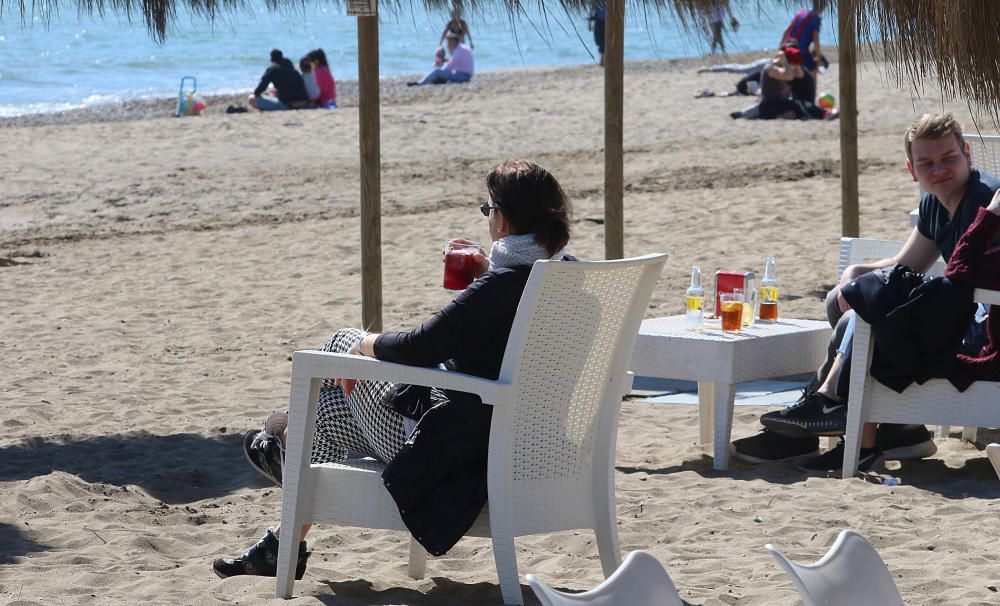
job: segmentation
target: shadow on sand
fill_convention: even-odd
[[[22,556],[43,551],[50,549],[50,547],[36,542],[26,536],[31,527],[24,525],[19,526],[12,524],[0,523],[0,545],[4,545],[0,550],[0,565],[17,564]]]
[[[242,436],[222,433],[212,436],[187,433],[163,436],[142,432],[130,433],[87,437],[61,436],[29,438],[0,449],[0,482],[18,481],[46,475],[54,471],[63,471],[92,483],[105,483],[118,486],[136,485],[155,498],[169,504],[187,503],[224,495],[247,485],[257,476],[244,460],[241,449]]]

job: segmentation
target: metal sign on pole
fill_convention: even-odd
[[[347,0],[347,15],[360,17],[365,16],[377,16],[377,0]]]

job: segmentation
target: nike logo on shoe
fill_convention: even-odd
[[[830,407],[824,404],[822,408],[822,414],[829,414],[846,406],[845,404],[840,404]]]

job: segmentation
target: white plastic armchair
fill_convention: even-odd
[[[1000,427],[1000,381],[975,381],[965,392],[959,392],[947,379],[931,379],[921,385],[912,384],[901,394],[881,384],[869,374],[875,347],[870,325],[859,317],[856,321],[853,346],[843,468],[843,478],[853,477],[857,472],[862,430],[866,423],[874,422],[934,424],[945,427],[956,425],[965,427],[964,435],[974,440],[977,427]],[[975,289],[972,297],[976,302],[1000,306],[1000,291]]]
[[[864,536],[852,530],[843,530],[827,553],[817,562],[810,564],[800,564],[790,560],[771,544],[764,546],[789,576],[806,606],[859,606],[864,605],[903,606],[902,599],[887,567],[874,548]]]
[[[1000,444],[992,443],[986,446],[986,451],[988,458],[992,465],[996,473],[1000,476]]]
[[[896,241],[856,238],[841,238],[837,278],[838,281],[847,265],[874,261],[894,256],[902,249],[904,243]],[[944,260],[939,258],[926,275],[937,276],[943,275],[946,266]],[[963,439],[974,442],[976,438],[977,427],[963,427]],[[938,425],[936,435],[940,437],[947,437],[950,431],[949,425]]]
[[[647,552],[638,550],[632,552],[615,572],[594,589],[581,593],[568,593],[555,590],[541,581],[534,574],[527,574],[525,578],[543,606],[685,606],[669,575],[657,559]]]
[[[371,459],[323,465],[310,464],[318,395],[324,377],[353,378],[435,386],[477,394],[493,409],[488,456],[488,503],[467,535],[491,538],[504,603],[523,604],[514,541],[518,536],[574,529],[594,529],[604,575],[611,575],[621,562],[616,528],[614,466],[617,425],[621,401],[632,385],[628,365],[641,320],[667,255],[659,254],[617,261],[576,262],[538,261],[534,265],[518,307],[497,381],[442,370],[414,367],[341,354],[301,350],[293,355],[288,443],[286,458],[276,596],[291,597],[301,525],[308,522],[406,531],[395,504],[380,480],[382,465]],[[411,538],[409,574],[416,579],[424,576],[426,552]]]

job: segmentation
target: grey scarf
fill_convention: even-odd
[[[533,234],[522,234],[520,235],[509,235],[498,240],[493,243],[489,253],[490,269],[507,268],[523,265],[532,265],[536,260],[545,259],[560,259],[565,253],[565,248],[550,256],[545,248],[536,242]]]

